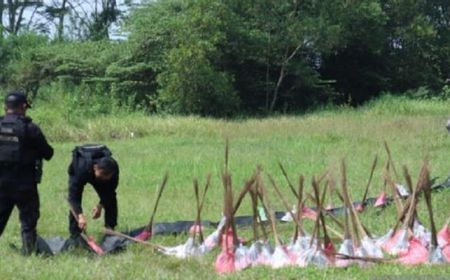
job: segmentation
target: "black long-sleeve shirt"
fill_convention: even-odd
[[[91,184],[98,195],[100,199],[100,204],[104,207],[105,213],[105,225],[109,227],[114,228],[117,224],[117,204],[116,191],[119,179],[119,170],[117,169],[113,174],[110,180],[106,181],[95,181],[93,166],[96,162],[94,159],[89,165],[83,158],[73,159],[68,169],[69,179],[69,194],[68,199],[71,206],[77,215],[83,212],[82,209],[82,195],[86,184]]]
[[[3,117],[3,120],[11,122],[18,121],[23,121],[26,125],[26,137],[24,138],[23,149],[24,156],[25,156],[29,159],[40,160],[44,159],[49,161],[53,156],[54,150],[48,143],[44,135],[38,125],[32,123],[32,119],[28,117],[16,114],[8,114]],[[36,185],[37,172],[36,167],[36,162],[30,161],[29,163],[21,164],[20,169],[16,171],[8,168],[0,168],[0,176],[2,184],[5,188],[12,187],[16,189],[25,189]]]

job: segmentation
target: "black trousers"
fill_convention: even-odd
[[[8,190],[3,192],[0,188],[0,236],[1,236],[6,226],[15,205],[19,211],[19,217],[21,225],[21,231],[23,250],[25,254],[31,254],[35,248],[37,235],[36,230],[37,223],[40,215],[39,208],[40,206],[39,197],[36,184],[23,190],[15,191]]]

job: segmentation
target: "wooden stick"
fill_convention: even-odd
[[[225,172],[228,173],[228,169],[229,157],[229,141],[228,136],[225,141]]]
[[[102,248],[92,239],[91,239],[87,233],[86,229],[81,229],[80,235],[81,237],[91,249],[92,250],[98,255],[103,255],[104,253]],[[75,211],[69,203],[69,205],[70,211],[74,218],[77,223],[78,223],[78,217]],[[94,246],[91,246],[91,242],[94,243]],[[98,251],[97,248],[94,247],[98,247]]]
[[[348,209],[347,205],[345,203],[344,208],[344,239],[350,239],[351,237],[349,228],[349,224]]]
[[[424,189],[424,185],[426,184],[426,177],[425,179],[426,173],[426,164],[424,164],[421,169],[418,181],[411,198],[411,201],[410,206],[406,215],[405,219],[403,223],[405,228],[409,227],[412,223],[413,222],[412,218],[414,217],[413,214],[416,208],[418,198],[418,194]]]
[[[340,192],[336,188],[336,183],[334,179],[330,176],[328,180],[329,181],[328,185],[329,199],[331,200],[334,193],[336,194],[339,199],[343,204],[344,200]]]
[[[371,183],[373,177],[374,171],[376,167],[378,159],[378,155],[375,155],[374,161],[373,161],[369,178],[368,182],[366,186],[365,190],[361,203],[364,208],[364,206],[365,202],[367,198],[368,193]]]
[[[405,218],[410,206],[411,206],[412,198],[413,197],[409,197],[406,201],[405,203],[405,207],[402,210],[401,214],[397,217],[396,222],[396,223],[393,228],[393,231],[392,236],[393,236],[402,221],[404,222],[405,220]]]
[[[344,234],[346,239],[347,238],[352,238],[353,242],[354,243],[355,243],[355,239],[354,235],[351,231],[350,226],[349,212],[350,210],[348,204],[348,199],[346,195],[345,196],[345,191],[347,182],[346,175],[346,169],[345,165],[344,160],[342,160],[341,165],[341,187],[344,194],[343,198],[344,200],[344,211],[345,211],[344,215],[344,220],[346,232]]]
[[[337,238],[338,239],[341,241],[345,240],[344,239],[344,236],[338,231],[332,227],[328,225],[326,225],[327,230],[328,230],[334,234]]]
[[[116,236],[121,237],[140,244],[144,244],[143,245],[162,250],[166,249],[163,246],[155,244],[132,237],[128,235],[124,234],[120,232],[115,231],[109,228],[104,228],[104,233],[107,234]]]
[[[207,177],[204,189],[201,200],[200,208],[202,211],[204,203],[206,195],[206,194],[209,189],[211,178],[211,174],[208,174]]]
[[[203,242],[204,238],[203,237],[203,231],[201,225],[201,221],[200,217],[203,207],[207,191],[208,191],[210,184],[211,178],[211,174],[208,174],[205,185],[201,200],[200,201],[198,217],[198,221],[199,225],[201,242]]]
[[[197,208],[196,214],[196,218],[194,226],[194,232],[193,237],[195,241],[196,232],[195,227],[196,226],[200,227],[199,228],[199,232],[200,242],[202,243],[204,239],[203,240],[203,235],[201,227],[201,217],[200,219],[201,211],[201,204],[199,196],[199,191],[198,180],[195,178],[193,181],[194,190],[196,202],[196,210]]]
[[[268,212],[263,202],[262,195],[261,197],[260,190],[262,185],[261,178],[259,172],[258,173],[255,187],[253,189],[254,194],[256,199],[256,203],[258,203],[258,198],[262,204],[263,209],[268,216]],[[260,222],[261,232],[262,230],[264,240],[268,240],[268,233],[265,227],[259,212],[257,212],[258,218]]]
[[[389,172],[390,166],[389,168],[390,164],[389,166],[389,159],[386,163],[385,167],[384,168],[384,174],[388,174]],[[384,177],[383,189],[384,190],[382,191],[386,193],[387,191],[387,185],[388,183],[386,177]]]
[[[322,181],[326,178],[329,173],[329,172],[328,168],[327,171],[326,169],[318,179],[317,182],[318,185],[320,185]]]
[[[390,161],[390,166],[392,166],[392,170],[394,171],[394,176],[395,174],[396,179],[398,179],[398,174],[395,167],[394,162],[393,163],[391,152],[389,147],[386,141],[384,141],[385,150],[386,150],[388,157],[389,163]]]
[[[353,242],[357,248],[360,246],[360,238],[358,232],[357,223],[353,214],[352,207],[351,209],[352,206],[348,192],[347,187],[346,171],[346,167],[344,159],[343,158],[341,163],[342,181],[342,190],[344,198],[345,199],[346,211],[350,211],[350,219],[352,227],[353,230],[351,231]]]
[[[312,203],[317,204],[317,200],[316,199],[312,194],[308,193],[306,193],[306,199],[310,200]]]
[[[426,172],[425,179],[424,189],[425,199],[428,211],[431,227],[431,243],[436,249],[438,246],[437,235],[437,231],[434,219],[431,196],[431,185],[429,173],[428,168],[424,171]]]
[[[233,197],[232,185],[231,176],[227,174],[226,177],[228,178],[224,181],[226,182],[225,191],[225,208],[226,224],[224,228],[224,230],[228,230],[230,228],[232,229],[233,237],[233,244],[236,246],[238,243],[236,228],[234,220],[234,216]]]
[[[286,209],[291,216],[297,228],[299,227],[298,221],[296,216],[293,213],[287,201],[283,195],[282,194],[275,182],[272,176],[268,175],[269,177],[269,179],[276,192],[282,201]]]
[[[329,217],[330,217],[331,220],[342,230],[344,230],[344,225],[341,221],[340,222],[338,218],[331,213],[326,211],[325,210],[325,215]]]
[[[270,220],[270,217],[268,209],[266,205],[265,204],[264,199],[262,193],[265,188],[261,181],[258,187],[258,190],[257,195],[260,201],[265,212],[268,216],[267,217],[268,220]]]
[[[405,205],[398,215],[397,221],[393,228],[392,235],[390,236],[393,236],[401,222],[402,220],[405,227],[409,226],[409,218],[410,220],[409,213],[410,211],[414,211],[412,212],[413,214],[415,210],[415,204],[417,204],[417,200],[418,196],[422,190],[423,178],[422,171],[424,167],[425,166],[423,166],[419,175],[419,177],[416,188],[413,191],[412,195],[406,200]],[[408,171],[406,167],[405,166],[404,171],[405,175],[407,183],[407,184],[411,184],[411,189],[412,187],[412,181]],[[391,180],[388,184],[392,184]],[[389,176],[387,180],[390,180]]]
[[[254,241],[258,240],[258,236],[257,223],[258,219],[257,204],[257,199],[256,194],[255,194],[253,189],[250,190],[250,195],[252,202],[252,223],[253,235],[253,239]]]
[[[412,195],[413,192],[413,186],[411,177],[409,172],[406,166],[404,164],[403,168],[404,176],[408,190]]]
[[[369,235],[367,231],[363,225],[354,206],[352,202],[352,199],[350,195],[348,190],[346,180],[343,188],[344,196],[347,197],[347,200],[349,208],[353,226],[353,228],[359,237],[368,237]],[[372,166],[371,178],[372,177],[374,168],[375,168],[377,159],[376,157]],[[343,162],[343,169],[345,172],[345,162]],[[371,179],[369,179],[368,187],[370,184]]]
[[[294,235],[294,242],[296,242],[299,232],[301,236],[305,236],[303,225],[302,210],[303,212],[303,200],[304,180],[304,176],[300,174],[299,181],[298,192],[297,211],[296,216],[297,214],[297,223]]]
[[[369,233],[367,232],[365,227],[364,227],[354,206],[352,202],[351,204],[351,210],[353,217],[354,215],[354,219],[356,222],[358,230],[359,228],[359,233],[361,237],[368,237],[369,235]],[[352,199],[350,194],[348,194],[350,198],[351,199]]]
[[[389,185],[391,188],[392,193],[393,197],[397,212],[397,217],[401,217],[403,206],[400,200],[399,195],[394,182],[392,180],[388,172],[384,174],[387,185]]]
[[[327,228],[325,222],[324,216],[323,214],[322,203],[324,200],[326,193],[326,188],[323,193],[322,198],[320,198],[319,193],[319,189],[317,182],[313,176],[312,184],[314,192],[316,198],[318,203],[317,206],[318,214],[323,228],[324,240],[325,245],[329,244],[331,241],[327,232]]]
[[[407,186],[411,194],[414,194],[414,190],[412,184],[412,180],[408,170],[406,166],[403,166],[404,175]],[[417,217],[417,213],[416,209],[414,209],[412,221],[414,221],[414,217],[415,218]],[[410,225],[411,227],[414,225]]]
[[[268,213],[270,217],[270,221],[274,235],[275,241],[277,245],[281,245],[281,243],[275,223],[275,217],[268,200],[266,192],[264,188],[265,187],[261,187],[261,194],[263,199],[263,203],[268,211]]]
[[[335,256],[340,259],[349,260],[356,260],[369,262],[380,263],[393,263],[397,260],[395,259],[389,259],[370,257],[365,257],[351,256],[339,253],[336,253]]]
[[[157,197],[155,202],[152,214],[149,222],[145,229],[146,230],[150,232],[152,231],[152,229],[154,218],[155,215],[163,192],[167,183],[168,179],[168,173],[166,172],[163,178],[163,180],[158,191]]]
[[[244,187],[241,191],[239,195],[236,203],[234,206],[233,213],[231,214],[235,215],[241,204],[243,199],[247,193],[253,185],[255,183],[256,175],[253,175],[252,178],[245,183]]]
[[[299,198],[299,195],[296,191],[294,187],[289,178],[285,169],[281,163],[282,162],[278,162],[280,168],[282,172],[282,173],[286,180],[290,189],[297,199]]]
[[[320,227],[320,217],[321,216],[317,215],[314,225],[314,226],[312,234],[311,239],[309,246],[311,247],[313,243],[315,238],[317,238],[317,247],[320,248],[321,246],[319,235]]]
[[[89,239],[86,229],[81,229],[81,231],[80,235],[84,241],[88,242],[89,240]],[[78,223],[79,220],[77,214],[76,214],[74,209],[70,206],[70,211],[76,222]]]

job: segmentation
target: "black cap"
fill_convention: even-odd
[[[31,108],[31,105],[27,99],[26,95],[22,92],[20,91],[15,91],[7,94],[7,95],[5,98],[5,104],[6,106],[17,107],[23,104],[27,104],[27,108]]]

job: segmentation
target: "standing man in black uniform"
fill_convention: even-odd
[[[86,184],[91,184],[101,200],[92,211],[92,219],[100,218],[102,209],[105,209],[104,222],[105,227],[112,229],[117,225],[117,206],[116,189],[118,185],[119,177],[119,167],[116,161],[113,159],[111,151],[104,145],[85,145],[77,147],[73,150],[73,157],[68,170],[69,178],[69,193],[68,197],[71,208],[71,212],[69,215],[69,229],[72,240],[79,240],[80,232],[87,227],[86,217],[83,213],[82,206],[82,193]]]
[[[18,207],[21,226],[21,232],[23,248],[23,253],[29,255],[35,251],[37,235],[36,230],[37,223],[40,215],[39,210],[40,205],[37,184],[40,183],[40,178],[42,174],[42,159],[50,160],[53,155],[53,149],[48,143],[40,128],[36,124],[32,123],[32,119],[26,116],[27,109],[31,107],[27,100],[26,96],[21,92],[10,92],[5,99],[5,116],[0,118],[0,237],[5,228],[14,206]]]

